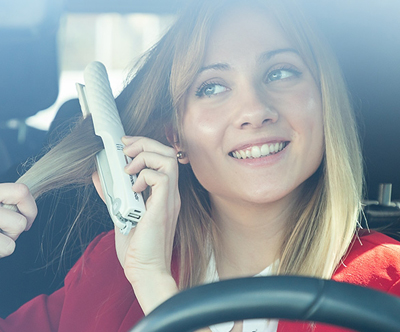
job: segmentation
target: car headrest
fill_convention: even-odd
[[[56,100],[58,93],[58,80],[59,76],[57,46],[57,33],[62,6],[62,0],[38,0],[33,2],[29,0],[15,0],[13,1],[0,2],[0,121],[16,118],[24,119],[52,105]]]

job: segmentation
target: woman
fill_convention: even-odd
[[[152,188],[145,194],[147,212],[134,231],[127,236],[114,232],[101,235],[92,242],[84,255],[66,277],[65,287],[48,297],[38,297],[0,323],[4,331],[21,331],[36,325],[40,331],[126,331],[142,317],[181,289],[222,279],[263,274],[291,274],[313,276],[357,283],[400,295],[398,254],[400,250],[396,242],[376,233],[354,240],[361,203],[362,177],[361,156],[351,108],[340,71],[327,48],[310,28],[294,4],[289,1],[207,1],[191,5],[168,33],[149,53],[137,73],[124,91],[125,105],[119,110],[128,136],[123,138],[125,153],[134,159],[125,172],[140,175],[132,190],[139,192]],[[51,189],[75,183],[89,185],[93,182],[102,197],[98,176],[95,171],[94,156],[102,147],[94,135],[90,119],[86,119],[65,139],[18,181],[27,185],[34,198]],[[25,187],[5,183],[0,190],[2,203],[17,204],[21,214],[1,210],[2,241],[12,242],[24,228],[29,228],[35,213],[35,206]],[[250,322],[233,322],[204,329],[216,331],[341,331],[321,324],[294,323],[261,320]],[[25,214],[24,227],[13,230],[13,221],[21,220]]]

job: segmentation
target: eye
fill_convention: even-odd
[[[276,69],[269,72],[266,77],[266,83],[282,80],[290,78],[294,76],[297,77],[301,75],[301,72],[291,68],[279,68],[281,69]]]
[[[228,88],[218,83],[206,82],[208,83],[203,83],[196,91],[196,96],[201,98],[206,96],[209,97],[222,93],[228,90]]]

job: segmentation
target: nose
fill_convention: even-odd
[[[263,91],[259,91],[255,88],[249,88],[243,90],[239,99],[237,105],[238,112],[236,113],[235,126],[240,129],[253,128],[259,128],[267,124],[271,123],[275,123],[279,118],[277,110],[268,102],[268,97]]]

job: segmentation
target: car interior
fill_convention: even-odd
[[[74,84],[81,76],[85,65],[94,60],[102,60],[114,75],[116,102],[130,66],[172,23],[176,14],[185,4],[185,0],[57,0],[15,0],[0,3],[0,182],[14,182],[25,169],[68,132],[81,113]],[[400,2],[393,0],[380,1],[370,0],[359,2],[343,0],[331,1],[297,0],[326,37],[338,59],[347,82],[354,106],[362,145],[366,175],[364,215],[361,224],[363,228],[377,229],[400,240]],[[47,194],[38,201],[39,214],[31,230],[19,236],[14,254],[0,260],[0,317],[5,317],[33,297],[40,294],[49,294],[62,286],[65,275],[82,253],[88,243],[97,235],[113,228],[104,205],[93,189],[90,198],[90,209],[77,219],[77,212],[82,199],[82,188],[66,188],[61,191]],[[83,218],[91,222],[80,223]],[[65,94],[63,89],[73,91]]]

